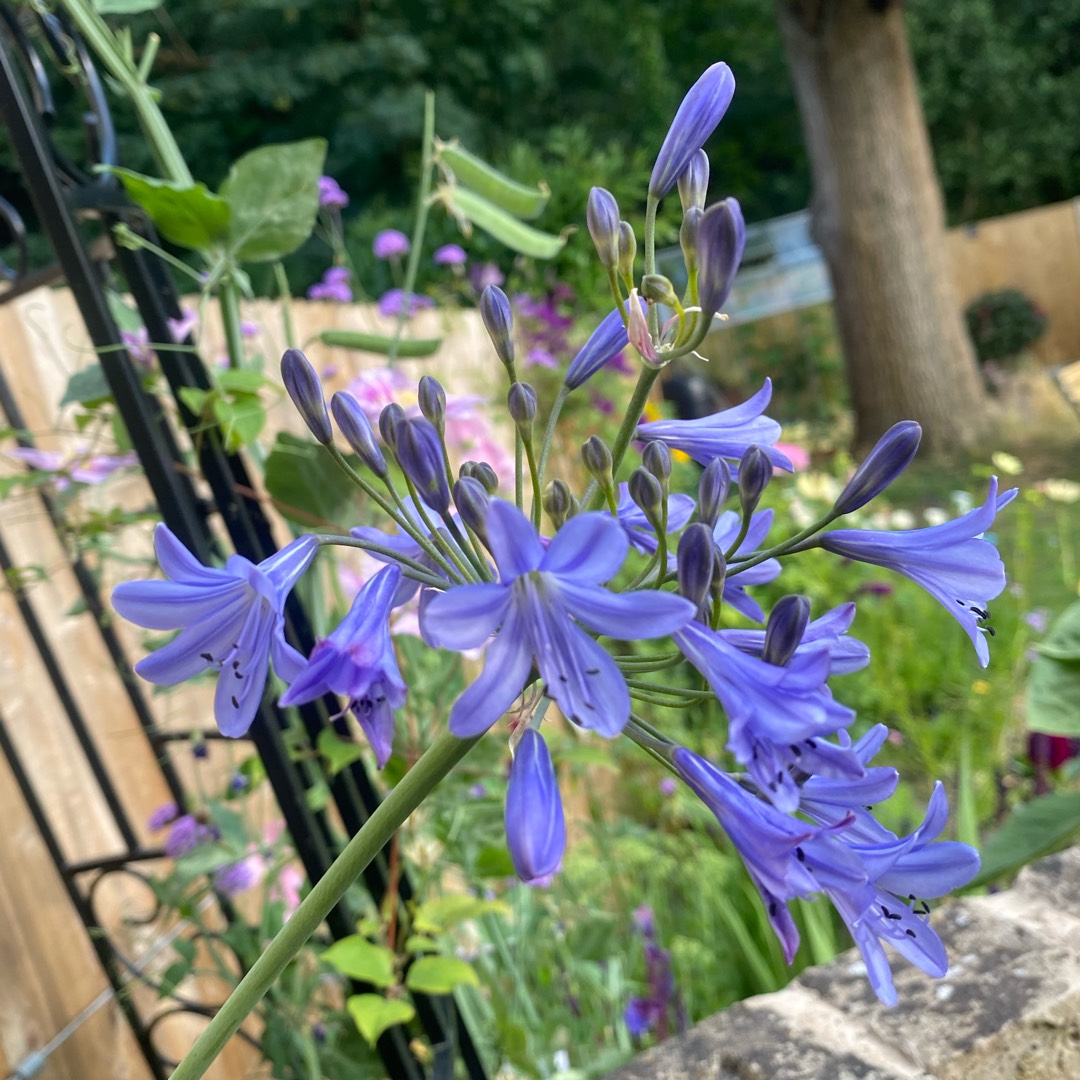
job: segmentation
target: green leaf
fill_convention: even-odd
[[[347,999],[346,1006],[358,1029],[369,1045],[374,1046],[381,1034],[393,1026],[410,1022],[415,1015],[415,1009],[409,1002],[385,998],[379,995],[370,994],[352,995]]]
[[[318,752],[326,759],[331,776],[335,776],[344,769],[363,757],[362,748],[355,743],[342,739],[332,729],[326,728],[319,732],[316,745]]]
[[[256,393],[266,385],[268,381],[262,372],[249,369],[226,369],[217,374],[217,382],[221,389],[231,392],[239,392]]]
[[[158,993],[160,998],[170,997],[190,972],[191,965],[182,960],[178,960],[169,965],[161,977]]]
[[[392,336],[351,330],[329,329],[319,333],[318,340],[326,345],[385,355],[389,354],[393,341]],[[442,344],[442,339],[403,339],[398,342],[397,355],[402,358],[424,358],[435,354]]]
[[[324,139],[310,139],[299,142],[262,147],[245,155],[234,163],[219,192],[230,208],[229,249],[238,260],[267,261],[281,258],[298,248],[311,234],[318,213],[319,195],[318,181],[323,171],[327,143]]]
[[[277,509],[290,520],[306,526],[330,523],[345,526],[356,522],[353,507],[353,491],[324,447],[311,440],[283,432],[278,434],[265,466],[265,483]]]
[[[209,874],[237,860],[238,855],[215,846],[202,846],[176,859],[177,869],[191,876]]]
[[[232,452],[239,450],[242,446],[255,440],[265,424],[267,412],[256,394],[238,394],[231,398],[215,397],[213,403],[214,414],[223,430],[224,444],[227,451]]]
[[[182,403],[196,416],[203,416],[206,402],[213,392],[197,387],[186,386],[179,389],[178,395]]]
[[[306,792],[305,799],[309,809],[316,813],[320,812],[327,807],[330,799],[330,790],[328,785],[321,782],[315,784]]]
[[[77,403],[90,407],[96,406],[112,399],[112,393],[100,363],[94,363],[72,375],[69,379],[63,396],[60,402],[61,407],[73,403]]]
[[[421,935],[413,935],[406,939],[404,946],[404,950],[408,953],[417,953],[438,952],[438,945],[432,938]]]
[[[431,994],[448,994],[461,985],[479,985],[479,979],[472,965],[465,961],[456,957],[438,956],[425,956],[415,961],[408,970],[406,978],[406,986],[413,992]]]
[[[142,328],[143,324],[142,318],[138,311],[125,302],[119,294],[109,288],[105,294],[110,313],[118,328],[122,331],[133,333]]]
[[[1061,660],[1080,660],[1080,602],[1075,602],[1067,608],[1054,623],[1045,639],[1035,647],[1039,654]]]
[[[107,171],[119,177],[128,196],[146,211],[160,234],[167,240],[183,248],[205,251],[224,244],[230,232],[230,206],[224,199],[211,193],[203,183],[183,184],[148,177],[120,167],[109,167]]]
[[[493,878],[514,877],[516,872],[508,850],[505,846],[492,845],[481,848],[474,861],[473,871],[478,877]]]
[[[450,894],[434,898],[416,908],[413,927],[417,933],[439,933],[464,921],[488,914],[510,915],[510,909],[505,902],[497,900],[488,900],[461,894]]]
[[[1031,730],[1049,734],[1070,737],[1080,736],[1080,660],[1057,659],[1047,655],[1038,655],[1033,663],[1026,688],[1026,725]]]
[[[983,845],[981,870],[972,882],[972,886],[983,885],[1018,869],[1037,858],[1067,845],[1080,830],[1080,791],[1052,794],[1035,799],[1016,808],[1001,828]]]
[[[351,935],[336,942],[321,954],[322,959],[350,978],[384,988],[395,984],[394,966],[395,954],[387,948],[373,944],[359,935]]]

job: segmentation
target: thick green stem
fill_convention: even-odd
[[[403,287],[403,295],[394,333],[387,356],[387,365],[393,368],[405,323],[408,319],[430,207],[429,203],[434,153],[435,95],[431,90],[425,93],[422,145],[422,156],[416,215]]]
[[[312,890],[219,1010],[192,1048],[171,1076],[171,1080],[197,1080],[203,1076],[232,1036],[352,884],[409,816],[451,770],[478,742],[479,737],[463,740],[447,734],[430,747],[375,811]]]
[[[243,367],[244,353],[241,313],[239,303],[239,290],[232,272],[226,272],[221,281],[220,288],[220,309],[229,360],[229,366],[234,369]]]

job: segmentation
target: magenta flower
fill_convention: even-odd
[[[343,303],[350,303],[353,299],[353,293],[349,283],[352,274],[347,267],[333,266],[328,268],[319,282],[311,286],[307,291],[307,298],[313,300],[328,300]]]
[[[349,205],[349,197],[335,178],[328,176],[322,176],[319,180],[319,205],[324,208],[333,209],[343,209]]]
[[[411,246],[409,239],[403,232],[395,229],[385,229],[376,234],[373,243],[373,254],[380,259],[401,258],[409,253]]]
[[[433,260],[436,265],[453,266],[463,266],[467,260],[467,255],[464,249],[459,245],[451,243],[440,247],[433,253]]]

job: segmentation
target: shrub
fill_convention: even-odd
[[[980,362],[1007,360],[1013,359],[1044,333],[1048,323],[1047,316],[1037,304],[1018,290],[1009,289],[984,294],[970,304],[965,312],[968,329]]]

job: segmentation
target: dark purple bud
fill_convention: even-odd
[[[556,479],[548,484],[544,492],[542,502],[543,508],[554,524],[556,529],[561,528],[565,521],[578,510],[577,502],[566,483],[560,479]]]
[[[804,595],[789,595],[780,599],[774,606],[767,621],[762,656],[766,662],[779,666],[785,666],[791,659],[802,640],[809,620],[810,602]]]
[[[701,222],[704,215],[704,211],[693,206],[684,216],[679,235],[680,245],[688,272],[695,270],[698,265],[698,240]]]
[[[495,471],[491,465],[486,462],[477,462],[473,473],[474,478],[478,480],[489,494],[493,495],[499,490],[499,479]]]
[[[715,570],[715,545],[711,528],[703,522],[697,522],[688,526],[679,540],[677,555],[677,569],[678,591],[697,606],[699,617],[707,610],[709,596]]]
[[[649,274],[642,278],[640,288],[640,295],[648,301],[662,303],[674,308],[678,302],[678,297],[670,281],[666,276],[659,274]]]
[[[487,515],[491,500],[490,496],[480,481],[471,477],[463,477],[454,482],[453,493],[454,502],[462,522],[486,543],[486,527]]]
[[[723,552],[714,543],[714,567],[711,586],[714,597],[717,601],[722,600],[726,575],[727,565]]]
[[[670,450],[664,443],[657,441],[647,443],[642,454],[643,465],[660,481],[665,486],[671,475],[672,465]]]
[[[614,309],[601,322],[569,365],[564,380],[565,385],[573,390],[578,388],[629,345],[628,333],[620,309]],[[645,302],[640,300],[643,312],[646,308]]]
[[[629,493],[634,502],[643,512],[651,524],[657,525],[661,519],[663,499],[663,491],[659,480],[645,468],[636,468],[629,478],[628,487]]]
[[[848,482],[834,505],[834,511],[838,514],[847,514],[862,507],[882,492],[907,468],[917,452],[921,439],[921,427],[917,422],[908,420],[893,425],[881,438]]]
[[[740,206],[735,198],[728,198],[705,211],[698,230],[697,249],[699,272],[699,301],[705,320],[711,320],[728,298],[745,245],[745,225]]]
[[[513,318],[510,303],[504,292],[498,286],[488,285],[483,291],[479,305],[482,318],[490,338],[502,363],[509,369],[513,367],[515,355],[513,336]]]
[[[396,403],[390,403],[381,410],[378,422],[379,431],[384,444],[392,450],[396,450],[397,437],[399,429],[405,422],[407,418],[403,408]]]
[[[537,411],[537,400],[535,391],[528,383],[514,382],[509,389],[507,397],[508,410],[513,421],[524,437],[528,437]]]
[[[619,222],[618,237],[618,272],[624,279],[632,281],[634,277],[634,268],[637,246],[636,236],[632,226],[629,222],[623,220]]]
[[[691,158],[686,168],[677,181],[679,196],[684,214],[692,208],[703,209],[706,199],[710,173],[709,159],[704,149],[699,149]]]
[[[420,380],[418,390],[418,404],[422,415],[430,421],[440,433],[444,432],[446,408],[446,397],[445,392],[438,380],[429,375],[423,375]]]
[[[565,849],[566,839],[565,820],[555,772],[550,754],[542,737],[534,728],[528,728],[522,735],[515,750],[509,776],[505,808],[505,825],[508,846],[517,875],[525,882],[532,882],[550,875],[558,869]]]
[[[306,357],[300,350],[290,349],[283,354],[281,362],[281,375],[288,394],[317,441],[325,445],[332,441],[333,433],[324,398],[321,380]]]
[[[589,232],[595,246],[602,265],[609,270],[617,265],[619,250],[619,228],[620,218],[618,205],[614,197],[605,189],[593,186],[590,191],[587,204],[587,223]]]
[[[613,460],[611,452],[605,443],[597,436],[593,435],[582,446],[581,455],[583,463],[592,476],[602,485],[611,484]]]
[[[356,399],[348,392],[342,391],[334,394],[331,400],[331,410],[340,432],[365,466],[378,477],[384,478],[389,474],[384,456],[379,447],[369,420]]]
[[[739,465],[738,482],[741,506],[744,514],[751,514],[756,508],[765,489],[773,476],[773,466],[766,450],[756,445],[751,445],[744,453]]]
[[[703,470],[699,483],[698,506],[698,518],[712,528],[714,528],[728,496],[731,482],[730,468],[724,458],[716,458]]]
[[[395,450],[402,470],[417,490],[420,498],[440,515],[448,514],[450,506],[450,494],[441,439],[435,427],[424,418],[411,418],[397,425]]]
[[[729,67],[724,63],[716,63],[707,69],[683,99],[663,143],[652,172],[648,190],[650,197],[661,198],[667,194],[687,168],[695,154],[702,148],[717,126],[731,102],[735,87],[735,81]]]

